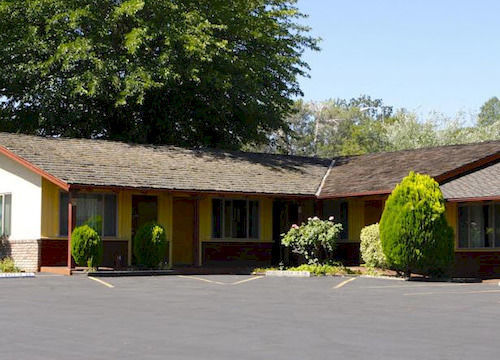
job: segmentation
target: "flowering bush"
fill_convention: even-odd
[[[334,218],[330,216],[329,220],[321,220],[317,217],[307,219],[309,220],[300,226],[294,224],[288,232],[282,235],[282,244],[287,247],[291,248],[293,252],[304,256],[308,264],[316,264],[332,258],[336,243],[339,237],[343,225],[334,223]]]
[[[360,240],[361,240],[360,247],[361,255],[363,260],[368,267],[374,267],[383,269],[387,268],[387,263],[385,255],[384,255],[380,238],[379,227],[379,223],[364,227],[361,231]]]

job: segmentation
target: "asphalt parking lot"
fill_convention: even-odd
[[[352,281],[348,278],[280,278],[241,276],[225,276],[102,278],[101,282],[82,276],[39,276],[33,279],[0,279],[0,358],[5,359],[288,359],[497,359],[500,349],[500,288],[497,282],[477,284],[424,283],[358,278]]]

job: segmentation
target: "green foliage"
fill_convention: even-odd
[[[342,228],[342,224],[336,224],[332,221],[328,220],[322,220],[316,217],[310,219],[299,227],[295,223],[288,232],[282,235],[281,244],[291,248],[293,252],[302,255],[309,264],[328,261],[332,256]]]
[[[138,230],[134,238],[134,255],[138,265],[150,268],[158,268],[165,256],[167,244],[165,229],[160,225],[153,222],[144,225]]]
[[[303,264],[299,266],[286,269],[292,271],[307,271],[316,276],[335,275],[350,275],[359,274],[359,272],[354,271],[346,267],[341,264],[322,264],[324,265],[316,264]]]
[[[7,257],[3,259],[0,259],[0,273],[7,273],[20,272],[20,269],[16,267],[14,262],[12,258],[8,257]]]
[[[164,143],[193,146],[238,147],[246,143],[263,142],[269,131],[286,128],[283,118],[289,113],[294,103],[291,99],[301,94],[297,77],[307,76],[308,66],[302,58],[303,51],[317,48],[318,40],[308,35],[309,29],[298,22],[304,17],[295,6],[296,0],[181,0],[126,0],[104,1],[56,0],[18,0],[0,2],[0,130],[77,137],[99,137],[137,142]]]
[[[87,225],[93,229],[100,234],[102,233],[103,227],[103,219],[101,215],[95,215],[88,219],[84,224],[85,225]]]
[[[71,241],[71,253],[77,265],[82,266],[86,266],[90,268],[97,268],[100,264],[102,260],[103,250],[103,244],[98,232],[86,224],[75,228],[72,234]]]
[[[380,236],[383,250],[388,262],[389,266],[395,270],[404,272],[408,276],[412,273],[439,276],[447,274],[451,267],[454,255],[453,231],[447,223],[445,216],[445,206],[443,196],[437,182],[429,176],[411,172],[393,191],[386,202],[385,207],[380,223]]]
[[[384,255],[380,238],[379,228],[379,224],[377,223],[365,227],[362,229],[360,237],[361,242],[360,245],[361,256],[367,267],[380,268],[384,269],[387,268],[387,263],[385,255]]]
[[[479,113],[478,118],[478,125],[482,127],[486,126],[490,126],[496,123],[500,123],[500,101],[496,96],[491,98],[486,102],[482,106]]]

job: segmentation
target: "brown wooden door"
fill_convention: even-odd
[[[175,265],[193,265],[194,263],[195,218],[195,209],[196,201],[191,199],[175,198],[173,202],[173,221],[172,252],[173,258],[172,263]]]
[[[366,200],[364,204],[364,211],[365,225],[370,225],[379,222],[384,208],[384,201],[382,200]]]
[[[132,236],[134,237],[138,229],[145,224],[149,222],[154,222],[158,221],[158,196],[138,196],[134,195],[132,198]]]

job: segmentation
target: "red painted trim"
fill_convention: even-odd
[[[500,201],[500,196],[489,196],[485,197],[478,197],[460,198],[456,198],[444,199],[448,202],[466,202],[485,201]]]
[[[128,186],[98,185],[71,184],[71,190],[98,190],[121,191],[125,190],[130,191],[134,191],[147,193],[162,192],[168,192],[173,194],[194,195],[192,196],[207,195],[222,196],[226,195],[251,196],[262,196],[297,199],[309,199],[313,200],[316,199],[316,195],[300,195],[276,193],[268,193],[244,192],[224,191],[202,190],[185,190],[162,188],[126,187]]]
[[[67,265],[68,269],[71,269],[72,265],[71,243],[72,232],[73,228],[73,208],[71,192],[69,193],[68,212],[68,235],[67,244],[68,242],[67,251]]]
[[[36,166],[2,146],[0,144],[0,154],[2,154],[27,168],[28,169],[41,176],[52,183],[64,190],[67,191],[69,190],[69,185],[65,182],[58,178],[52,175]]]
[[[352,193],[346,193],[336,194],[328,195],[330,194],[321,195],[317,198],[320,199],[334,199],[338,198],[357,197],[365,196],[378,195],[386,195],[390,194],[393,190],[373,190],[375,191],[371,191]]]

